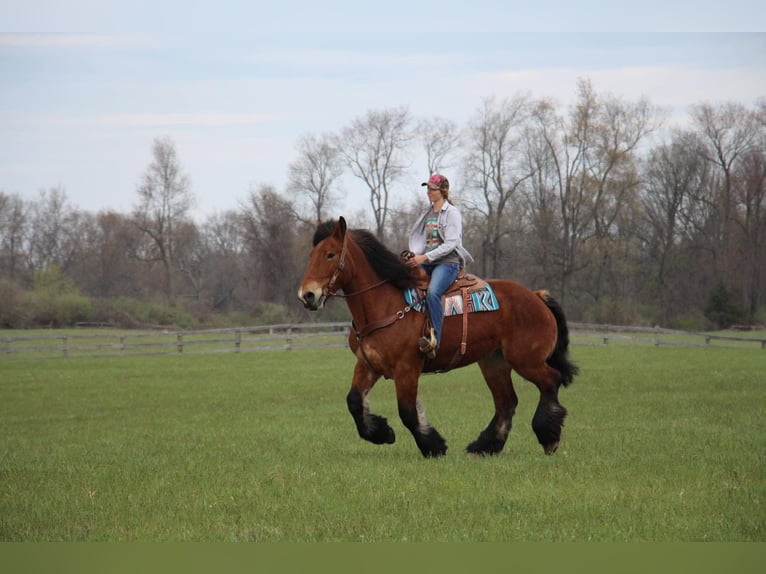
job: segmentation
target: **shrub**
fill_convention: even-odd
[[[605,297],[596,302],[585,311],[584,316],[586,322],[603,324],[626,325],[636,324],[638,317],[638,313],[635,304],[631,300],[616,299]]]
[[[19,328],[42,326],[69,327],[80,321],[89,321],[92,313],[92,306],[89,298],[80,295],[73,282],[64,276],[58,267],[52,266],[34,274],[32,291],[25,291],[20,287],[8,281],[0,281],[0,325],[8,327]]]
[[[755,324],[760,325],[766,325],[766,305],[761,305],[763,306],[759,306],[754,315],[754,320]]]
[[[10,281],[5,279],[0,279],[0,328],[19,328],[26,325],[26,317],[22,305],[23,293],[22,289]]]
[[[719,281],[710,294],[708,301],[704,311],[705,316],[719,328],[726,328],[736,323],[740,323],[744,321],[746,316],[745,310],[734,302],[728,290],[723,281]]]
[[[701,311],[672,316],[669,320],[667,327],[673,329],[695,332],[708,330],[711,326],[710,322],[709,322]]]
[[[257,324],[273,324],[292,323],[296,322],[298,310],[294,309],[290,309],[283,304],[267,302],[259,302],[255,304],[254,315]]]
[[[55,294],[37,291],[25,294],[23,307],[28,318],[28,323],[41,326],[69,327],[80,321],[89,321],[91,317],[91,303],[89,299],[76,293],[69,293]]]
[[[192,328],[198,326],[198,320],[190,313],[176,305],[155,300],[143,301],[132,298],[122,297],[115,300],[111,305],[111,311],[106,311],[110,322],[123,327],[130,327],[156,325],[169,326],[184,328]]]
[[[210,326],[214,328],[223,328],[249,326],[255,323],[254,317],[244,312],[231,312],[224,314],[213,314],[209,320]]]

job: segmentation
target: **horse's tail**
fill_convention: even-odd
[[[557,326],[557,338],[555,347],[553,351],[546,361],[548,365],[557,370],[561,375],[561,381],[564,386],[568,386],[579,372],[578,367],[568,358],[569,336],[569,330],[562,306],[546,291],[537,291],[536,293],[543,301],[552,313],[555,318]]]

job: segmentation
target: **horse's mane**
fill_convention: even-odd
[[[400,257],[392,252],[373,234],[367,230],[361,229],[349,229],[348,232],[351,238],[363,252],[368,262],[380,278],[386,280],[398,288],[403,289],[414,287],[417,281],[410,268],[401,261]],[[336,225],[337,221],[327,221],[319,224],[314,234],[313,241],[314,246],[329,236]]]

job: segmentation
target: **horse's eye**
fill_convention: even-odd
[[[326,257],[328,261],[330,261],[334,259],[336,255],[334,252],[329,252]]]

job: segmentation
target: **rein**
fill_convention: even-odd
[[[398,321],[404,319],[407,314],[418,304],[424,302],[425,297],[416,301],[393,314],[383,319],[369,323],[361,330],[357,328],[352,319],[352,326],[361,351],[367,363],[371,364],[366,354],[362,342],[363,338],[378,330],[392,325]],[[339,294],[333,290],[334,285],[345,266],[347,250],[347,236],[344,236],[340,259],[338,266],[325,287],[323,287],[322,292],[325,297],[336,296],[344,298],[349,298],[372,290],[388,282],[388,279],[384,279],[374,284],[354,292],[346,294]]]
[[[406,305],[403,309],[398,311],[394,314],[380,320],[369,323],[361,330],[357,329],[352,319],[352,325],[358,342],[361,344],[363,338],[373,332],[391,325],[397,321],[403,319],[413,308],[416,304],[424,301],[424,299],[416,301],[413,305]]]
[[[373,289],[388,282],[388,279],[384,279],[370,286],[352,293],[344,294],[333,293],[333,296],[337,296],[343,298],[348,298],[364,293]]]
[[[355,292],[347,294],[339,294],[335,291],[332,290],[334,285],[340,274],[345,267],[345,262],[347,250],[347,237],[344,235],[343,245],[338,266],[325,287],[321,290],[325,296],[337,296],[343,298],[349,298],[369,291],[389,281],[384,279],[370,286]]]

